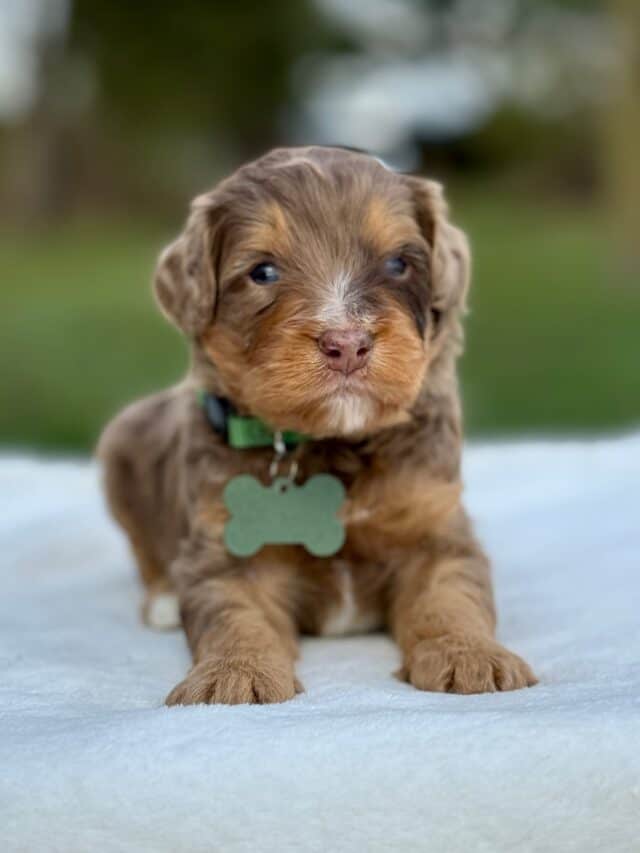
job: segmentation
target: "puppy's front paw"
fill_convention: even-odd
[[[454,635],[444,635],[436,638],[426,639],[417,644],[401,672],[405,679],[419,689],[429,691],[468,694],[513,690],[535,685],[537,680],[526,662],[494,641]]]
[[[206,703],[237,704],[260,704],[284,702],[303,690],[302,686],[295,676],[292,664],[288,659],[275,657],[255,659],[224,657],[216,657],[204,660],[194,666],[185,679],[174,688],[165,700],[167,705],[182,705]]]

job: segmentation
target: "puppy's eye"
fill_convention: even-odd
[[[276,266],[271,263],[261,263],[254,267],[249,274],[250,278],[257,284],[264,285],[276,283],[279,279],[279,272]]]
[[[396,278],[402,277],[406,271],[408,266],[405,260],[401,256],[397,256],[386,259],[385,263],[385,269],[387,273]]]

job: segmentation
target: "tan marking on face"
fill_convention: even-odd
[[[421,239],[420,231],[414,219],[408,210],[400,209],[397,202],[392,203],[382,197],[373,197],[369,203],[362,224],[362,236],[366,243],[371,246],[376,253],[382,257],[398,249],[404,245]]]
[[[273,200],[260,213],[260,215],[252,225],[243,241],[242,250],[248,252],[266,253],[278,257],[285,257],[292,252],[292,243],[290,229],[284,212],[281,206]]]
[[[206,330],[200,341],[205,351],[217,368],[222,385],[221,391],[223,395],[233,399],[238,403],[242,403],[243,397],[243,375],[246,369],[246,361],[243,351],[241,335],[230,328],[221,324],[214,324]]]

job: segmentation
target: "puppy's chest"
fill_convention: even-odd
[[[336,556],[325,561],[321,567],[316,563],[312,571],[317,571],[317,595],[312,622],[315,628],[314,632],[326,636],[366,633],[383,627],[385,622],[387,592],[394,563],[391,550],[385,543],[384,532],[377,529],[376,512],[372,512],[368,501],[363,499],[356,484],[352,484],[351,488],[347,487],[346,499],[339,514],[345,530],[345,544]]]
[[[316,632],[325,636],[338,636],[344,634],[361,634],[382,627],[383,621],[383,608],[379,588],[379,579],[363,577],[363,573],[355,572],[347,560],[336,560],[332,566],[333,576],[327,586],[325,599],[316,616],[315,625]]]
[[[403,511],[399,491],[390,492],[383,481],[366,478],[340,478],[346,490],[346,500],[338,513],[345,530],[345,544],[335,556],[314,557],[302,548],[278,543],[277,538],[269,542],[268,531],[260,531],[265,546],[246,561],[251,574],[262,575],[275,567],[290,574],[292,582],[291,590],[299,602],[300,628],[307,633],[331,636],[364,633],[384,626],[387,592],[393,568],[397,563],[398,546],[406,544],[397,542],[393,530],[397,525],[395,514]],[[222,539],[231,515],[221,498],[221,490],[212,489],[203,503],[199,522]],[[303,472],[302,483],[315,473],[327,473],[325,468],[317,472]]]

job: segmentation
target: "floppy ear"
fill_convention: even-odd
[[[467,238],[463,231],[451,224],[448,218],[448,208],[441,185],[434,181],[418,178],[410,178],[416,206],[416,217],[423,233],[432,250],[431,273],[432,297],[431,310],[445,312],[451,308],[465,309],[471,270],[470,250]]]
[[[156,299],[163,313],[188,336],[196,336],[202,333],[211,322],[214,316],[217,295],[216,262],[219,241],[216,237],[219,229],[216,214],[216,205],[213,193],[197,197],[192,203],[190,215],[183,233],[162,251],[157,264],[153,282]]]

